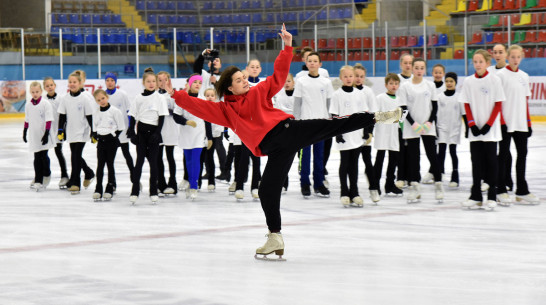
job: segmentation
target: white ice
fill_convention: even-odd
[[[118,191],[111,202],[92,202],[93,185],[76,196],[57,188],[60,172],[54,152],[50,151],[53,178],[47,190],[37,193],[28,188],[33,176],[32,158],[21,138],[22,120],[2,120],[0,127],[0,237],[0,304],[189,304],[194,305],[231,304],[420,304],[546,304],[546,205],[498,207],[492,212],[461,209],[460,202],[468,197],[471,178],[468,142],[464,140],[459,147],[461,188],[451,190],[444,181],[446,193],[443,205],[435,203],[432,185],[423,185],[422,203],[407,205],[405,198],[383,198],[376,206],[371,204],[361,162],[359,179],[360,193],[366,199],[364,208],[343,208],[339,202],[338,153],[333,150],[328,166],[332,198],[303,199],[300,194],[296,162],[291,170],[289,191],[282,198],[283,231],[286,262],[264,262],[253,259],[255,249],[264,243],[267,230],[260,204],[250,199],[250,191],[246,185],[244,201],[240,202],[228,195],[226,184],[219,183],[215,193],[207,193],[205,184],[196,201],[191,202],[182,195],[161,200],[153,207],[147,195],[148,167],[144,167],[144,191],[134,208],[129,203],[129,179],[127,167],[120,151],[116,161]],[[543,200],[546,196],[545,171],[546,125],[535,124],[529,147],[527,176],[530,190]],[[96,168],[95,147],[88,143],[83,154],[91,167]],[[422,174],[429,168],[423,149],[420,166]],[[182,178],[181,165],[182,153],[177,149],[178,179]],[[452,169],[449,155],[445,163],[448,177]],[[65,157],[70,160],[69,147],[64,145]]]

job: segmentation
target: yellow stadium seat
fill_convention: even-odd
[[[483,0],[482,7],[476,11],[486,11],[490,9],[491,8],[490,1],[490,0]]]
[[[519,22],[514,24],[516,26],[526,25],[531,23],[532,17],[530,13],[523,13],[521,16],[520,20]]]
[[[465,12],[466,10],[466,1],[464,0],[459,0],[459,1],[457,5],[457,9],[453,12]]]

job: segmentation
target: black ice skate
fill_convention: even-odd
[[[319,197],[328,198],[330,197],[330,191],[323,185],[315,189],[315,195]]]
[[[310,197],[311,195],[310,186],[308,185],[304,185],[306,186],[301,186],[301,192],[304,198],[306,199]]]

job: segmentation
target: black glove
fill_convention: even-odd
[[[366,130],[363,135],[363,139],[366,140],[369,138],[370,134],[370,132],[369,134]]]
[[[481,132],[481,134],[484,135],[488,133],[490,131],[491,127],[490,125],[486,124],[482,127]]]
[[[131,139],[135,134],[134,130],[130,128],[128,130],[127,128],[126,135],[127,137]]]
[[[48,143],[49,139],[49,129],[46,129],[43,136],[41,140],[42,145],[46,145]]]
[[[345,141],[342,135],[337,135],[336,138],[336,143],[345,143]]]
[[[59,129],[58,132],[58,136],[57,136],[59,140],[59,141],[63,141],[66,140],[66,136],[63,129]]]
[[[464,136],[466,138],[468,138],[469,133],[469,129],[467,125],[463,126],[465,127]]]
[[[28,128],[24,128],[23,135],[23,140],[26,144],[27,142],[27,134]]]
[[[481,133],[480,129],[475,125],[474,125],[470,127],[470,129],[472,133],[475,137],[479,136]]]
[[[230,137],[227,130],[225,130],[224,133],[224,138],[229,141],[229,137]]]
[[[526,136],[531,137],[532,133],[532,129],[530,125],[528,128],[528,135]]]

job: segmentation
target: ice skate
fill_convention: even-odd
[[[443,203],[444,196],[444,192],[442,182],[435,182],[435,199],[436,199],[438,203]]]
[[[329,181],[326,179],[323,180],[323,185],[327,188],[329,189]]]
[[[43,185],[40,183],[34,183],[34,187],[33,189],[37,192],[42,191],[43,189]]]
[[[196,199],[198,194],[198,193],[197,189],[190,189],[189,194],[189,199],[193,200],[192,201]]]
[[[330,196],[330,192],[324,185],[317,188],[315,190],[315,195],[319,197],[325,198],[329,198]]]
[[[243,190],[237,190],[234,195],[237,200],[241,200],[244,199],[244,194]]]
[[[215,192],[215,185],[211,184],[207,186],[208,191],[211,192]]]
[[[480,206],[482,202],[481,201],[471,200],[473,199],[468,199],[468,200],[461,202],[461,206],[464,208],[470,209],[475,208]]]
[[[310,186],[308,185],[304,186],[301,186],[301,190],[302,196],[306,199],[308,199],[311,195]]]
[[[96,192],[94,193],[93,193],[92,197],[95,202],[101,201],[101,197],[102,197],[100,193]]]
[[[364,203],[364,202],[363,198],[359,196],[354,196],[356,197],[352,198],[352,206],[357,207],[363,207]]]
[[[183,180],[183,181],[179,183],[178,189],[181,191],[185,191],[188,187],[189,189],[189,182],[187,180]]]
[[[433,184],[435,182],[434,177],[431,173],[426,173],[424,177],[422,178],[421,183],[424,184]]]
[[[237,185],[236,182],[234,182],[229,186],[228,190],[229,194],[234,194],[236,190]]]
[[[84,179],[83,184],[84,188],[86,189],[90,186],[94,179],[94,176],[88,179]]]
[[[110,201],[112,198],[114,196],[110,193],[105,192],[103,196],[103,200],[106,201]]]
[[[494,200],[487,200],[486,204],[484,205],[483,206],[484,209],[489,211],[493,211],[496,206],[497,206],[497,202]]]
[[[374,204],[378,204],[376,203],[380,201],[380,196],[378,190],[370,190],[370,198]]]
[[[395,185],[394,184],[389,186],[385,185],[385,195],[391,197],[400,197],[403,195],[403,191]]]
[[[269,261],[286,261],[286,259],[283,259],[282,256],[284,253],[284,244],[282,236],[280,232],[278,233],[270,233],[266,235],[268,238],[265,244],[261,247],[256,249],[255,259]],[[268,258],[267,255],[274,252],[279,258]]]
[[[459,187],[459,183],[455,182],[456,181],[452,181],[449,183],[449,187],[451,188],[455,188]]]
[[[483,182],[481,184],[481,192],[487,192],[489,189],[489,185],[487,183]]]
[[[138,195],[132,195],[129,197],[129,201],[130,201],[132,205],[136,205],[134,204],[136,203],[138,199]]]
[[[375,112],[374,118],[377,124],[389,124],[398,123],[403,117],[403,111],[399,106],[398,108],[392,111],[379,112]]]
[[[176,194],[176,193],[175,189],[171,187],[167,187],[164,191],[163,193],[166,195],[172,195]]]
[[[159,196],[157,195],[152,195],[151,194],[150,199],[153,205],[157,204],[158,200],[159,200]]]
[[[408,204],[413,203],[417,203],[420,201],[421,197],[420,190],[420,186],[418,182],[411,182],[410,187],[409,185],[409,190],[407,198],[407,202]]]
[[[112,183],[108,183],[106,187],[105,193],[103,195],[103,200],[108,201],[113,197],[114,190],[115,188],[113,184]]]
[[[46,187],[50,184],[51,178],[51,176],[44,176],[43,179],[43,188],[48,188]]]
[[[67,184],[69,181],[70,180],[66,177],[62,177],[59,183],[59,189],[65,189],[67,188]]]
[[[159,190],[158,191],[158,195],[157,193],[158,197],[163,198],[165,197],[165,194]]]
[[[508,207],[512,204],[512,200],[510,196],[506,193],[501,193],[503,194],[497,194],[497,196],[496,200],[499,204],[499,205],[503,206]]]
[[[252,197],[254,200],[255,201],[259,201],[260,198],[258,193],[258,189],[252,189],[251,192]]]
[[[69,193],[70,191],[72,195],[75,195],[80,193],[80,188],[81,187],[77,186],[74,185],[69,188],[68,189]]]
[[[540,201],[538,197],[531,193],[530,193],[526,195],[516,195],[516,202],[519,204],[525,204],[536,205],[540,204]]]
[[[408,186],[407,181],[403,180],[399,180],[395,182],[395,186],[400,189],[406,188]]]
[[[347,208],[350,207],[351,200],[350,199],[348,196],[341,196],[340,201],[343,206],[343,207]]]

